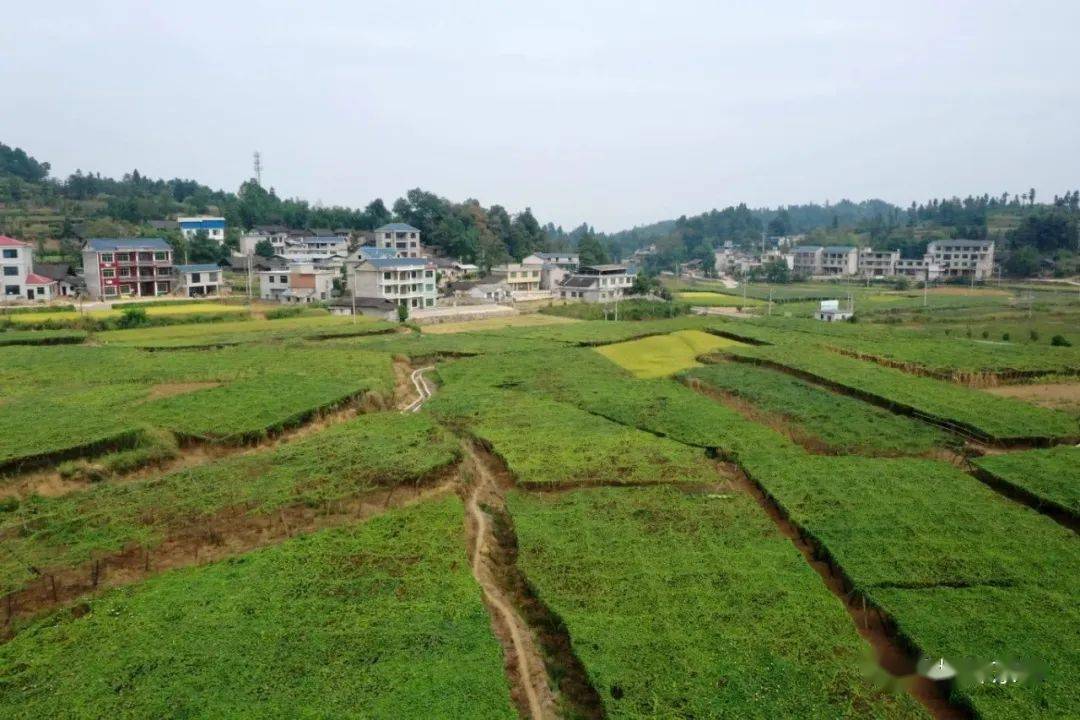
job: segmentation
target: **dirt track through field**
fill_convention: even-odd
[[[512,696],[524,716],[536,720],[559,717],[557,699],[550,686],[543,658],[532,630],[516,609],[506,577],[512,572],[505,548],[501,547],[492,522],[485,508],[496,508],[504,513],[503,491],[495,477],[470,443],[465,442],[465,469],[471,477],[472,485],[467,491],[466,506],[472,556],[471,561],[473,575],[481,589],[492,616],[493,627],[504,648]]]

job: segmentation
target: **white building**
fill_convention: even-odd
[[[176,279],[175,292],[188,297],[194,297],[215,296],[219,295],[222,282],[222,273],[220,267],[215,264],[191,264],[174,266],[174,275]]]
[[[264,300],[269,300],[285,303],[312,303],[329,301],[332,295],[334,278],[340,275],[335,270],[317,268],[311,265],[297,265],[284,270],[260,271],[260,297]]]
[[[225,218],[217,216],[192,216],[190,217],[178,217],[177,221],[180,231],[186,239],[191,239],[201,232],[205,233],[207,237],[220,243],[225,241]]]
[[[900,250],[877,250],[868,247],[864,247],[859,250],[858,261],[858,272],[861,276],[873,278],[878,277],[889,277],[897,274],[897,264],[900,259]]]
[[[395,250],[398,257],[419,258],[423,256],[421,245],[420,230],[406,223],[397,222],[384,225],[373,231],[376,247]]]
[[[344,257],[348,254],[348,238],[334,235],[328,236],[308,236],[286,240],[283,250],[282,255],[288,257],[292,254],[317,255],[340,255]]]
[[[559,298],[569,300],[580,300],[584,302],[611,302],[623,297],[633,282],[633,275],[629,274],[625,265],[612,264],[583,266],[576,272],[568,276],[557,291]]]
[[[415,309],[435,307],[437,300],[435,265],[431,260],[424,258],[372,258],[347,263],[348,286],[352,295],[358,298],[390,299],[406,307]]]
[[[946,277],[961,277],[970,278],[973,274],[975,280],[983,280],[992,277],[994,258],[994,242],[985,240],[950,239],[933,241],[928,244],[925,261],[935,263],[940,267],[942,275]]]
[[[522,264],[550,264],[568,270],[576,270],[580,263],[580,257],[578,253],[564,252],[536,252],[522,259]]]
[[[841,310],[839,300],[826,300],[820,302],[819,310],[815,316],[819,320],[827,322],[835,322],[849,320],[853,315],[852,309],[845,310]]]
[[[827,246],[823,248],[821,259],[821,274],[828,275],[851,276],[857,274],[858,268],[858,249],[853,246]]]
[[[5,236],[0,236],[0,279],[3,285],[3,292],[0,301],[11,302],[22,300],[49,301],[58,293],[58,283],[51,278],[33,272],[33,249],[30,244]]]

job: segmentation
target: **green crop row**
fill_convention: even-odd
[[[25,345],[77,344],[85,341],[88,335],[85,331],[69,330],[21,331],[9,331],[0,332],[0,346]]]
[[[176,327],[144,328],[104,332],[97,334],[96,339],[105,344],[155,348],[170,348],[199,347],[282,340],[347,336],[360,336],[392,330],[395,326],[390,323],[359,317],[355,319],[348,317],[322,315],[310,317],[288,317],[280,319],[217,323],[209,325],[189,325]]]
[[[1029,493],[1048,505],[1055,506],[1070,514],[1074,519],[1080,516],[1080,447],[1063,446],[1053,448],[986,456],[976,460],[975,464],[982,470],[999,480]]]
[[[751,404],[756,409],[782,417],[798,436],[838,454],[885,455],[922,454],[956,441],[940,430],[907,417],[897,415],[841,394],[831,392],[782,373],[745,364],[728,362],[692,369],[686,375],[703,383],[709,388],[721,391]]]
[[[599,488],[554,495],[511,493],[507,502],[518,536],[518,564],[539,597],[564,623],[608,718],[923,718],[926,713],[908,696],[877,691],[863,669],[873,661],[846,613],[792,546],[745,493],[684,493],[665,487],[615,489]]]
[[[88,602],[86,615],[78,619],[58,616],[44,620],[0,647],[0,716],[14,720],[45,718],[270,717],[514,718],[501,652],[466,561],[461,501],[450,497],[382,515],[359,525],[327,530],[212,565],[172,572]]]
[[[520,485],[538,487],[561,485],[639,484],[654,482],[701,482],[718,479],[715,473],[702,463],[703,453],[671,441],[606,420],[565,404],[525,393],[502,390],[472,390],[450,384],[443,388],[428,405],[429,409],[447,423],[465,425],[507,463]]]
[[[1006,441],[1071,438],[1080,436],[1080,428],[1075,420],[1063,413],[984,393],[931,378],[910,375],[898,370],[848,357],[806,344],[749,347],[732,346],[726,349],[725,354],[754,362],[762,362],[791,370],[858,394],[864,398],[904,411],[916,413],[934,421],[954,426],[963,431],[990,440]]]
[[[180,529],[204,521],[225,510],[239,509],[251,513],[267,513],[287,505],[319,505],[354,496],[371,488],[419,481],[457,460],[458,445],[423,414],[386,413],[365,415],[274,449],[234,457],[146,480],[120,484],[98,484],[85,491],[57,497],[32,497],[0,514],[0,534],[7,552],[0,557],[0,590],[10,593],[34,577],[30,567],[44,572],[66,568],[134,546],[152,548]]]

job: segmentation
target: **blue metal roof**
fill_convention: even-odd
[[[792,252],[815,252],[822,249],[822,246],[812,245],[805,245],[792,248]]]
[[[365,261],[380,269],[406,266],[407,267],[424,267],[428,265],[430,261],[425,258],[372,258]]]
[[[374,232],[420,232],[420,230],[406,223],[396,222],[386,224],[378,228],[376,228]]]
[[[171,246],[163,239],[159,238],[94,238],[87,241],[87,248],[98,252],[142,250],[171,250]]]
[[[848,253],[857,249],[853,246],[827,246],[823,249],[827,252],[834,253]]]
[[[181,229],[189,230],[210,229],[225,229],[225,220],[221,218],[210,219],[204,218],[202,219],[187,219],[178,221]]]
[[[202,272],[211,272],[220,270],[220,266],[210,263],[212,264],[200,264],[178,265],[174,266],[175,270],[181,273]]]

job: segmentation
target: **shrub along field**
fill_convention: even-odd
[[[176,571],[90,601],[82,618],[53,617],[28,629],[0,649],[0,715],[11,720],[46,718],[248,717],[254,713],[264,717],[515,718],[499,646],[490,630],[490,620],[467,568],[461,501],[453,497],[391,512],[360,525],[327,530],[209,566]]]
[[[458,460],[458,444],[423,414],[367,414],[271,450],[242,455],[145,480],[119,484],[100,483],[85,491],[56,497],[32,496],[0,513],[0,535],[8,552],[0,557],[0,595],[18,589],[37,575],[30,568],[46,573],[72,567],[134,546],[152,550],[173,533],[208,521],[222,511],[265,515],[283,507],[302,505],[319,508],[378,487],[420,482]]]

